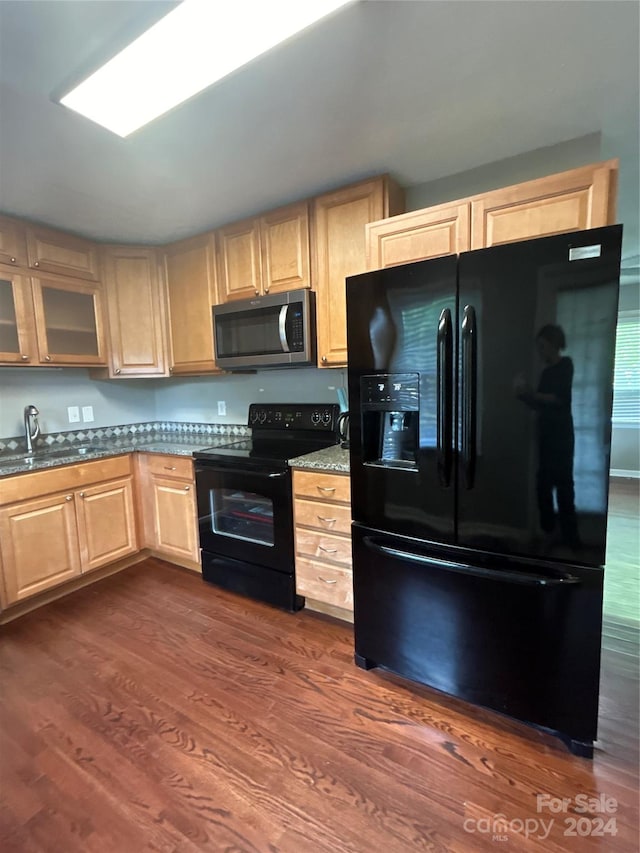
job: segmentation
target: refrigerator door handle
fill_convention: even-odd
[[[469,575],[491,580],[534,586],[543,586],[547,587],[579,584],[581,579],[573,575],[564,573],[551,576],[532,573],[490,569],[421,555],[413,552],[409,552],[379,544],[371,537],[364,537],[365,544],[373,550],[393,558],[416,563],[435,569]]]
[[[473,306],[468,305],[464,307],[462,326],[462,451],[464,467],[464,482],[466,490],[474,487],[476,462],[477,376],[477,333],[476,314]]]
[[[437,337],[437,432],[438,474],[441,485],[446,487],[450,485],[451,479],[452,454],[453,378],[453,341],[451,312],[449,308],[444,308],[441,313],[438,324]]]

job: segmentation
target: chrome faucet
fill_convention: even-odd
[[[26,444],[26,453],[31,454],[34,452],[33,447],[33,441],[40,433],[40,427],[37,418],[39,411],[35,405],[27,405],[24,410],[24,421]]]

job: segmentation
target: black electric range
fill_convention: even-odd
[[[248,420],[252,437],[230,441],[228,445],[195,451],[196,481],[203,579],[233,591],[294,611],[304,606],[304,599],[295,594],[295,565],[292,488],[289,460],[338,443],[338,406],[333,404],[250,404]]]

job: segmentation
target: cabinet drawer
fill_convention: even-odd
[[[350,536],[351,518],[351,512],[350,507],[339,504],[331,504],[327,502],[319,502],[312,500],[304,500],[298,498],[295,502],[295,524],[313,528],[325,532]]]
[[[35,471],[5,478],[0,481],[0,506],[44,495],[52,494],[130,475],[132,471],[131,455],[127,454],[84,463],[64,465],[54,469]]]
[[[167,456],[156,454],[145,454],[146,465],[148,472],[166,477],[184,479],[192,481],[194,477],[192,460],[188,457],[172,456]]]
[[[349,610],[353,610],[353,592],[352,575],[350,570],[326,565],[299,557],[296,561],[296,587],[298,594],[306,596],[311,599]]]
[[[350,538],[321,533],[297,527],[295,536],[296,544],[296,553],[305,556],[322,561],[338,562],[350,568],[352,562],[351,543]]]
[[[312,498],[316,500],[336,501],[344,503],[350,503],[350,479],[348,475],[333,474],[321,472],[294,471],[294,491],[296,495]]]

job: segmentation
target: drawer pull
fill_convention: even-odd
[[[329,553],[337,553],[338,549],[336,548],[328,548],[321,545],[318,545],[318,549],[324,552]]]
[[[184,487],[184,491],[187,492],[190,490],[190,486],[189,485],[185,485]]]
[[[317,486],[317,489],[322,492],[332,493],[336,491],[335,487],[327,487]]]
[[[66,501],[71,501],[73,500],[73,496],[71,495],[67,495],[65,498]]]
[[[317,576],[319,580],[326,584],[331,585],[337,584],[337,580],[335,579],[332,580],[323,578],[322,576]]]
[[[176,466],[164,466],[164,470],[172,471],[176,470]]]
[[[325,517],[318,515],[317,514],[317,519],[321,522],[329,524],[333,524],[338,520],[335,518]]]

